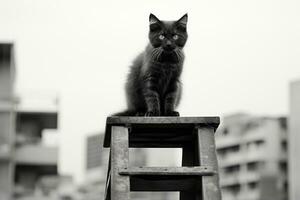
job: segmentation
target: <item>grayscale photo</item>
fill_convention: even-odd
[[[0,200],[300,200],[300,5],[300,1],[290,0],[258,0],[248,1],[226,0],[200,1],[164,0],[141,1],[99,0],[84,1],[58,0],[0,0]]]

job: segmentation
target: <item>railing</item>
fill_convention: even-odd
[[[11,154],[11,149],[9,145],[7,144],[0,144],[0,160],[8,160],[10,158]]]
[[[260,147],[258,148],[252,149],[248,151],[248,152],[244,154],[244,157],[247,162],[251,162],[264,160],[265,156],[266,156],[264,150],[266,149],[262,147]]]
[[[230,166],[237,165],[241,164],[244,160],[243,154],[239,151],[237,152],[233,152],[229,153],[224,156],[218,156],[219,164],[220,167],[226,167]]]
[[[241,182],[246,183],[252,182],[256,182],[259,181],[260,177],[260,173],[259,175],[258,169],[257,171],[251,172],[248,171],[242,174],[241,174],[240,178]]]
[[[34,111],[41,112],[57,112],[58,110],[59,101],[58,94],[53,92],[46,92],[36,91],[34,92],[24,92],[20,94],[17,94],[19,101],[17,108],[18,111],[22,112],[23,111],[27,112],[25,111],[36,112]]]
[[[48,147],[44,145],[38,144],[25,144],[23,145],[22,145],[16,149],[16,155],[15,159],[17,163],[27,164],[38,165],[57,165],[58,161],[58,148],[56,147]]]
[[[224,136],[217,136],[216,139],[216,147],[217,149],[226,148],[233,146],[239,145],[241,142],[240,137],[239,137],[236,135],[228,135]]]
[[[235,172],[237,173],[228,173],[220,174],[220,183],[221,187],[233,185],[239,184],[241,183],[240,176],[240,172]]]

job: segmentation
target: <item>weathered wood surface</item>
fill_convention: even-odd
[[[138,176],[136,175],[145,176],[207,176],[212,175],[216,173],[211,167],[207,166],[200,166],[196,167],[135,167],[123,168],[119,170],[119,174],[121,175]]]
[[[218,165],[216,153],[214,134],[214,130],[211,128],[198,128],[197,132],[199,153],[199,157],[200,165],[211,166],[216,172],[218,169]],[[219,183],[219,178],[218,173],[212,176],[203,176],[202,179],[202,199],[205,200],[221,200],[221,193]]]
[[[176,129],[169,128],[171,129],[159,130],[154,129],[150,130],[146,130],[142,132],[138,132],[135,128],[134,132],[129,133],[129,146],[132,147],[153,148],[179,148],[191,143],[192,137],[193,129],[188,129],[180,130]]]
[[[218,126],[219,122],[220,122],[219,117],[120,117],[115,116],[111,117],[107,117],[107,124],[119,125],[130,124],[180,124],[216,124],[216,128]]]
[[[149,147],[164,147],[163,143],[159,144],[156,142],[152,143],[152,141],[147,139],[146,143],[139,142],[143,138],[152,138],[156,136],[161,137],[165,134],[169,138],[175,135],[179,136],[184,137],[184,134],[191,134],[195,127],[199,126],[202,127],[211,127],[215,129],[217,128],[220,122],[219,117],[108,117],[106,124],[104,142],[104,147],[109,147],[111,138],[111,126],[124,126],[129,128],[131,134],[130,135],[132,141],[129,145],[132,147],[138,147],[142,146]],[[175,142],[174,147],[179,147],[182,146],[182,138],[176,141],[181,141],[179,142]],[[173,147],[169,145],[164,145],[167,147]],[[166,142],[169,143],[170,139]],[[135,138],[138,141],[134,141]]]
[[[107,178],[109,179],[107,183],[106,200],[129,200],[129,191],[180,191],[180,200],[221,200],[221,195],[218,177],[218,167],[215,149],[214,133],[219,124],[219,117],[153,117],[108,117],[104,144],[105,148],[111,146],[111,166],[109,166],[110,172]],[[128,147],[182,147],[183,150],[182,167],[128,167],[129,154]]]
[[[118,170],[121,168],[128,168],[129,164],[129,160],[128,137],[128,129],[125,127],[112,126],[113,132],[112,136],[111,155],[111,172],[110,181],[111,185],[110,186],[111,190],[110,194],[111,196],[111,200],[129,200],[130,184],[129,177],[127,176],[123,176],[119,175]]]
[[[191,176],[178,176],[174,179],[165,179],[165,176],[160,176],[156,178],[141,178],[138,176],[132,176],[130,179],[130,190],[133,191],[183,191],[190,192],[195,191],[196,184],[195,183],[195,178]]]

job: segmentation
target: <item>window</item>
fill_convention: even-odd
[[[232,165],[234,166],[225,167],[224,170],[225,173],[238,173],[240,169],[240,166],[238,165]]]
[[[229,132],[228,128],[224,128],[223,131],[223,135],[228,135],[229,133]]]
[[[285,152],[287,152],[287,142],[288,141],[284,140],[282,141],[281,142],[281,149]]]
[[[236,195],[240,192],[241,188],[241,185],[239,184],[232,184],[234,185],[225,186],[227,187],[222,187],[222,190],[226,191],[227,193],[231,193],[231,194]]]
[[[286,173],[287,171],[287,163],[283,161],[282,160],[279,164],[279,168],[281,172]]]
[[[260,162],[251,162],[247,164],[247,169],[250,171],[255,171],[259,169],[262,165]]]
[[[254,190],[258,188],[258,182],[252,182],[248,183],[248,185],[249,189]]]

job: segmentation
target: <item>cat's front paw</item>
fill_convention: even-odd
[[[150,111],[147,111],[145,114],[145,116],[149,116],[147,117],[154,116],[160,116],[160,114],[159,110],[154,110]]]
[[[165,116],[180,116],[179,112],[175,111],[167,111],[166,113],[165,111]]]
[[[145,112],[137,112],[135,116],[145,116]]]

